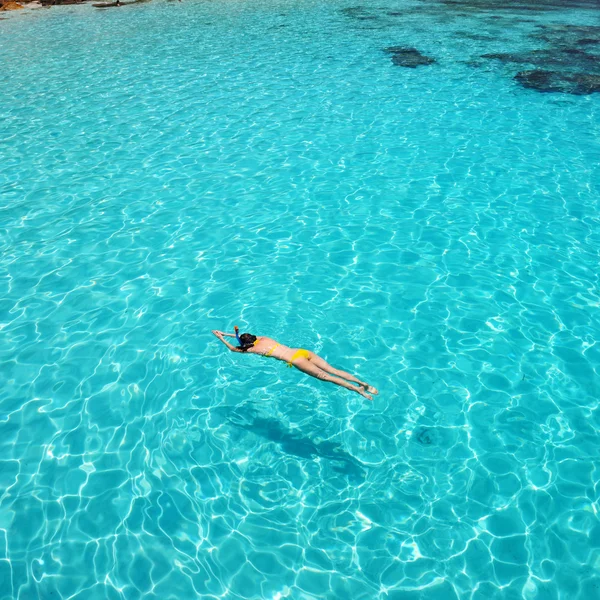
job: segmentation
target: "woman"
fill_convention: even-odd
[[[217,330],[211,332],[233,352],[255,354],[274,358],[287,362],[289,367],[294,366],[301,371],[321,380],[330,382],[356,392],[372,401],[372,396],[367,393],[378,394],[378,390],[348,373],[334,368],[322,358],[308,350],[296,348],[290,348],[268,337],[262,336],[258,337],[248,333],[240,334],[236,325],[234,334],[225,333]],[[224,337],[232,337],[237,339],[239,346],[235,347],[225,340]]]

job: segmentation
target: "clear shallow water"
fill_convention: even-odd
[[[189,598],[592,599],[600,597],[599,416],[599,96],[543,94],[517,86],[514,66],[479,61],[480,54],[540,47],[529,35],[541,24],[599,24],[597,11],[497,12],[408,3],[366,4],[352,13],[353,4],[308,2],[146,4],[103,12],[87,7],[65,7],[12,16],[0,24],[3,159],[0,170],[0,598]],[[318,351],[333,363],[376,383],[382,393],[373,404],[270,361],[229,355],[208,332],[234,326]],[[439,62],[411,71],[393,65],[383,47],[413,45]]]

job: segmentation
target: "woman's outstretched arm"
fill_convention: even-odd
[[[215,333],[215,331],[220,334],[226,337],[231,337],[235,338],[236,336],[235,334],[223,332],[221,331],[216,330],[212,332]]]
[[[224,338],[225,335],[229,335],[231,337],[235,337],[235,335],[231,336],[231,334],[225,334],[222,332],[215,330],[211,331],[222,343],[226,345],[229,350],[233,352],[242,352],[242,351],[232,345],[227,341]]]

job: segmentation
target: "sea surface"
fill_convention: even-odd
[[[0,28],[0,600],[264,600],[598,600],[600,590],[600,95],[584,87],[600,73],[600,7],[592,1],[380,0],[183,0],[100,10],[88,4],[3,13]],[[373,402],[263,357],[231,355],[210,333],[234,327],[317,352],[334,365],[367,380],[381,390]],[[562,81],[557,92],[527,86],[514,76],[534,69]],[[396,63],[422,55],[436,61],[414,68]]]

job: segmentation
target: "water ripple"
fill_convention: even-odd
[[[39,598],[372,599],[597,598],[600,539],[597,444],[600,359],[598,97],[540,93],[519,88],[508,65],[482,62],[484,53],[526,53],[557,40],[564,45],[593,35],[594,6],[562,11],[550,1],[524,13],[522,4],[491,9],[479,0],[455,5],[390,0],[386,6],[281,1],[268,3],[152,3],[105,12],[81,5],[10,15],[1,25],[4,160],[0,169],[0,600]],[[255,357],[237,360],[219,349],[209,331],[235,325],[322,353],[331,362],[375,382],[382,394],[371,404]],[[391,46],[414,47],[437,62],[414,70],[397,67],[382,50]]]

